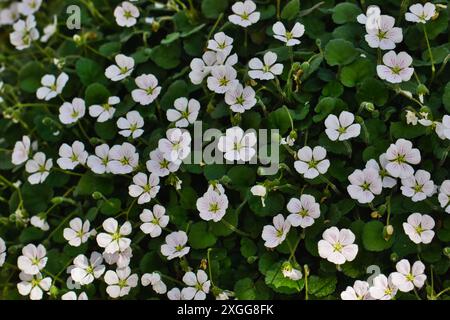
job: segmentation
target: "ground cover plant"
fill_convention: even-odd
[[[449,12],[447,1],[406,1],[218,0],[122,1],[90,0],[1,0],[0,5],[0,299],[243,299],[341,299],[345,300],[442,299],[450,298],[450,182],[448,153],[450,149]],[[208,128],[220,135],[202,136]],[[204,156],[195,160],[194,149]]]

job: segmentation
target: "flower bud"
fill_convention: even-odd
[[[416,89],[418,94],[421,95],[428,95],[429,93],[429,91],[427,87],[423,84],[419,84]]]
[[[390,260],[393,262],[397,262],[399,258],[398,254],[394,252],[390,255]]]
[[[96,191],[92,193],[92,198],[95,200],[99,200],[103,198],[102,192],[101,194],[99,191]]]

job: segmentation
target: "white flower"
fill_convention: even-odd
[[[372,168],[366,168],[363,170],[358,169],[348,176],[348,179],[351,184],[347,188],[347,190],[352,199],[354,199],[363,204],[372,202],[376,195],[381,194],[382,190],[382,181],[378,172],[378,171]]]
[[[120,103],[120,98],[116,96],[111,96],[113,97],[109,97],[107,103],[105,103],[101,105],[93,105],[89,107],[89,115],[92,117],[97,118],[97,122],[104,122],[110,119],[112,119],[114,114],[116,110],[117,109],[113,106],[119,103]]]
[[[167,294],[169,300],[189,300],[186,296],[187,288],[183,288],[180,292],[180,289],[175,287],[168,291]]]
[[[392,283],[402,292],[407,292],[411,291],[416,287],[420,289],[424,284],[427,277],[424,273],[425,269],[425,265],[420,261],[416,261],[411,268],[410,262],[405,259],[400,260],[402,261],[397,262],[396,267],[397,272],[393,272],[391,275],[392,279]]]
[[[57,17],[58,16],[54,15],[52,23],[44,27],[43,31],[44,33],[45,34],[41,36],[40,41],[44,43],[48,42],[48,41],[52,35],[53,36],[56,33],[57,29]]]
[[[418,121],[418,117],[417,117],[415,112],[408,110],[407,110],[405,115],[407,124],[417,125]]]
[[[39,32],[36,27],[36,21],[34,15],[30,15],[24,20],[20,20],[13,24],[14,32],[9,34],[11,44],[15,46],[17,50],[22,50],[30,47],[32,41],[39,39]]]
[[[347,111],[342,111],[339,116],[339,118],[335,115],[331,114],[326,117],[325,124],[326,128],[325,132],[330,140],[335,141],[337,140],[342,141],[359,136],[361,128],[361,125],[357,123],[354,123],[355,118],[353,114]]]
[[[403,81],[409,81],[414,72],[414,68],[410,67],[412,63],[412,59],[410,55],[405,52],[401,52],[397,55],[394,51],[390,51],[383,55],[383,65],[377,65],[377,73],[380,78],[387,81],[391,83],[400,83]]]
[[[381,13],[381,11],[379,7],[375,5],[371,5],[367,7],[366,14],[359,14],[357,17],[357,22],[364,25],[369,24],[377,23],[377,22],[380,17]]]
[[[223,193],[219,193],[212,190],[209,190],[201,197],[197,199],[196,204],[197,210],[199,211],[201,219],[208,221],[213,220],[211,221],[217,222],[221,220],[225,214],[229,204],[227,196]]]
[[[61,296],[61,300],[88,300],[88,297],[86,293],[85,292],[81,292],[78,296],[78,298],[76,292],[73,291],[69,291]]]
[[[84,254],[80,254],[73,260],[74,267],[71,271],[71,276],[73,280],[81,285],[87,285],[91,283],[103,275],[105,271],[105,265],[101,263],[103,263],[103,258],[101,254],[95,251],[91,253],[89,260]]]
[[[261,202],[263,207],[265,207],[265,198],[267,194],[267,190],[265,186],[261,185],[254,185],[250,190],[250,191],[254,196],[258,196],[261,197]]]
[[[295,198],[291,198],[287,205],[287,209],[291,214],[287,218],[291,225],[295,227],[300,226],[301,228],[305,228],[310,226],[314,223],[314,219],[317,219],[320,215],[320,207],[313,196],[306,194],[300,195],[300,199]]]
[[[133,176],[133,183],[128,187],[129,195],[133,197],[138,198],[137,203],[140,204],[148,203],[153,198],[154,198],[159,191],[160,187],[159,184],[160,181],[158,176],[154,174],[150,174],[148,177],[145,173],[140,172]]]
[[[258,58],[252,58],[249,62],[249,68],[252,69],[248,71],[248,75],[253,79],[268,80],[274,79],[276,75],[280,75],[283,71],[283,65],[280,63],[276,63],[277,59],[277,54],[273,52],[269,51],[265,53],[263,59],[264,63]]]
[[[93,172],[98,174],[109,173],[110,169],[108,165],[110,159],[109,158],[109,153],[110,149],[108,145],[106,144],[101,144],[101,145],[95,147],[95,155],[90,155],[87,160],[87,165]]]
[[[22,248],[22,255],[18,257],[17,264],[18,268],[25,273],[31,275],[36,275],[46,266],[48,258],[46,256],[46,250],[44,246],[40,244],[36,247],[34,244],[29,244]]]
[[[152,211],[148,209],[143,209],[143,210],[139,217],[142,222],[143,222],[140,227],[143,233],[148,234],[153,238],[160,236],[162,232],[162,228],[165,228],[169,222],[169,216],[165,214],[166,210],[162,205],[155,204]]]
[[[200,103],[195,99],[188,99],[184,97],[180,97],[182,98],[177,98],[174,102],[174,109],[168,109],[166,113],[167,119],[171,122],[175,122],[175,126],[180,128],[184,127],[188,127],[190,124],[194,123],[198,116],[200,108]]]
[[[217,93],[221,94],[225,93],[237,84],[239,80],[236,80],[237,74],[236,70],[233,67],[225,65],[221,65],[213,68],[210,75],[207,79],[207,85],[210,90]]]
[[[154,273],[145,273],[141,278],[141,282],[143,286],[147,286],[151,284],[154,291],[159,294],[165,294],[167,291],[167,287],[163,281],[161,279],[161,275],[156,272],[152,272]]]
[[[398,290],[396,286],[393,284],[392,279],[392,275],[391,275],[387,278],[385,275],[381,274],[373,278],[373,286],[369,288],[370,295],[375,299],[378,300],[390,300],[394,298]]]
[[[96,238],[97,242],[100,247],[105,248],[105,252],[113,254],[118,251],[122,251],[129,247],[131,243],[131,240],[125,236],[131,234],[132,228],[130,222],[126,222],[121,226],[119,227],[117,220],[113,218],[108,218],[103,222],[102,226],[106,233],[99,233]]]
[[[283,42],[288,46],[294,46],[300,44],[301,42],[298,38],[302,37],[305,31],[305,26],[298,22],[297,21],[291,31],[287,31],[283,23],[279,21],[273,25],[272,30],[274,34],[274,38],[275,38]]]
[[[174,162],[185,159],[190,153],[191,149],[191,136],[189,132],[178,128],[173,128],[166,131],[166,138],[160,139],[158,143],[158,148],[162,153],[164,158],[169,161]]]
[[[388,162],[386,158],[386,154],[384,153],[379,156],[379,160],[380,164],[378,164],[376,160],[372,159],[369,160],[366,164],[366,168],[372,168],[376,170],[380,176],[382,180],[382,187],[385,188],[391,188],[395,186],[397,182],[394,178],[390,177],[388,173],[385,168]]]
[[[136,148],[131,144],[126,142],[121,145],[115,145],[110,149],[109,154],[110,162],[109,160],[108,166],[110,170],[113,174],[127,174],[132,172],[138,165],[139,159],[139,155],[136,151]]]
[[[168,260],[171,260],[178,257],[180,258],[187,254],[190,250],[190,247],[186,245],[188,239],[187,234],[183,231],[179,231],[177,232],[173,232],[166,236],[165,240],[165,244],[161,245],[161,253],[166,256]]]
[[[330,227],[323,232],[323,240],[319,240],[318,246],[319,256],[337,265],[343,264],[347,261],[353,261],[358,253],[358,245],[354,244],[355,239],[355,235],[351,230],[347,229],[339,229],[335,227]]]
[[[122,27],[130,27],[136,24],[138,18],[140,14],[138,8],[129,2],[126,2],[126,1],[121,3],[121,5],[117,6],[114,11],[114,16],[118,25]]]
[[[42,3],[42,0],[21,0],[18,7],[19,11],[22,15],[27,16],[31,15],[37,12],[39,9]]]
[[[450,213],[450,206],[448,206],[448,205],[450,201],[450,180],[444,180],[439,189],[439,193],[438,198],[440,204],[442,208],[446,208],[445,211],[445,212]]]
[[[403,39],[402,28],[394,27],[395,21],[393,17],[386,15],[382,15],[378,17],[374,16],[377,19],[366,22],[366,32],[365,39],[368,44],[371,48],[379,48],[383,50],[390,50],[395,48],[396,43],[400,43]]]
[[[4,264],[6,257],[6,247],[5,242],[1,237],[0,240],[0,267]]]
[[[209,293],[210,286],[210,282],[207,275],[205,271],[199,269],[196,274],[192,272],[187,272],[183,277],[183,282],[190,287],[185,288],[184,295],[188,300],[206,300],[206,294]]]
[[[61,123],[66,124],[71,124],[76,122],[83,117],[84,117],[85,113],[85,109],[86,109],[84,100],[80,98],[73,98],[72,103],[66,102],[65,101],[59,109],[59,119]]]
[[[63,236],[68,242],[72,246],[77,247],[84,243],[88,240],[91,235],[95,235],[96,232],[94,228],[91,232],[90,229],[90,224],[89,220],[82,221],[79,217],[72,219],[69,223],[70,228],[65,228],[63,231]]]
[[[208,40],[208,43],[207,48],[214,51],[218,52],[222,52],[227,56],[230,54],[233,47],[232,42],[233,44],[233,38],[232,38],[228,36],[223,32],[219,32],[219,33],[214,34],[214,39]]]
[[[299,160],[294,162],[294,166],[297,172],[303,175],[304,178],[311,179],[315,178],[321,174],[326,173],[330,165],[330,161],[326,159],[326,151],[322,146],[317,146],[312,149],[308,146],[306,146],[297,151],[297,156]]]
[[[410,197],[412,201],[416,202],[421,201],[433,195],[435,191],[435,186],[432,180],[430,179],[431,177],[430,173],[424,170],[417,170],[415,174],[411,176],[401,179],[402,187],[401,185],[402,194],[405,196]]]
[[[60,158],[57,159],[57,164],[63,169],[72,170],[79,164],[84,165],[88,157],[88,154],[83,143],[79,141],[74,141],[71,147],[65,143],[60,146],[59,150],[59,154]]]
[[[17,141],[15,144],[12,154],[11,161],[14,165],[19,165],[25,162],[29,159],[31,143],[29,136],[23,136],[21,141]]]
[[[220,151],[224,153],[224,158],[229,161],[242,161],[246,162],[251,160],[255,156],[256,152],[254,147],[257,142],[257,138],[255,132],[244,133],[243,129],[239,127],[235,126],[226,130],[225,136],[220,136],[217,147]]]
[[[233,24],[241,26],[245,28],[259,21],[260,17],[260,12],[256,11],[256,6],[254,2],[250,0],[247,0],[243,2],[239,1],[234,3],[231,7],[233,14],[228,16],[228,20]]]
[[[423,5],[419,3],[414,4],[409,7],[409,12],[405,13],[405,19],[408,21],[418,23],[425,23],[431,19],[436,13],[436,6],[432,3],[428,2]]]
[[[36,96],[38,99],[47,101],[52,99],[58,95],[61,94],[66,84],[70,77],[63,71],[56,79],[54,75],[49,74],[45,75],[41,78],[41,83],[42,87],[39,88],[36,92]]]
[[[231,110],[238,113],[243,113],[247,110],[249,110],[255,105],[257,101],[255,97],[255,92],[253,88],[249,86],[244,87],[239,83],[237,83],[225,93],[225,102],[229,105]]]
[[[152,173],[160,177],[167,176],[172,172],[176,172],[178,170],[182,160],[178,160],[174,162],[168,160],[164,158],[163,153],[158,149],[157,149],[150,152],[150,159],[146,163],[147,170]]]
[[[43,231],[48,231],[50,227],[49,226],[48,222],[44,218],[37,215],[33,216],[32,216],[30,220],[30,224],[37,228],[41,229]]]
[[[294,281],[298,281],[298,280],[302,279],[303,276],[301,270],[296,269],[288,262],[286,263],[284,263],[282,267],[282,273],[285,278],[288,278]]]
[[[120,130],[119,134],[125,137],[131,137],[135,139],[142,135],[145,131],[141,128],[144,126],[144,120],[138,111],[131,111],[126,114],[126,117],[120,117],[117,121],[117,125]]]
[[[216,62],[216,56],[217,58],[216,52],[212,51],[207,51],[202,55],[202,59],[198,58],[193,59],[190,64],[191,72],[189,73],[189,77],[192,83],[196,85],[200,84],[207,75],[209,75],[212,69]]]
[[[442,123],[436,125],[436,132],[441,139],[450,139],[450,116],[448,115],[444,115],[442,119]]]
[[[2,10],[0,10],[0,21],[1,21],[0,25],[12,25],[18,20],[20,16],[19,9],[19,2],[13,2],[8,6],[10,7],[6,7]]]
[[[409,164],[416,164],[420,163],[421,159],[420,151],[413,147],[412,143],[408,140],[402,139],[398,139],[395,144],[391,144],[386,153],[386,159],[388,162],[385,167],[387,171],[392,177],[399,178],[403,179],[412,176],[414,173],[414,168]]]
[[[53,163],[52,159],[46,159],[46,155],[41,152],[37,152],[33,157],[26,162],[25,168],[26,172],[32,174],[28,178],[28,182],[31,184],[36,184],[43,183],[48,176],[51,168],[53,167]]]
[[[29,295],[31,300],[41,300],[43,296],[43,292],[49,291],[51,286],[52,281],[53,280],[49,277],[42,278],[41,272],[34,275],[26,274],[28,273],[21,272],[19,275],[21,282],[17,284],[17,288],[20,294],[24,296]]]
[[[273,225],[268,225],[264,226],[262,233],[262,238],[265,242],[264,245],[269,248],[274,248],[281,244],[286,238],[288,232],[289,232],[291,225],[289,221],[284,219],[283,214],[277,214],[273,219]]]
[[[435,222],[432,217],[426,214],[422,215],[419,213],[413,213],[407,218],[407,222],[403,223],[403,228],[405,232],[413,242],[417,244],[422,243],[427,244],[431,243],[435,233],[432,229],[434,228]]]
[[[103,257],[108,264],[113,265],[111,264],[116,264],[118,269],[119,268],[123,268],[128,266],[132,257],[133,256],[131,247],[127,247],[126,249],[118,251],[114,253],[103,253]]]
[[[147,105],[153,102],[157,98],[161,91],[161,87],[158,84],[158,79],[152,74],[144,74],[139,76],[135,79],[135,83],[139,89],[134,89],[131,94],[134,101],[139,103],[142,105]]]
[[[124,268],[120,268],[115,271],[109,270],[106,272],[104,277],[105,281],[108,285],[106,291],[111,298],[115,298],[122,297],[128,295],[131,289],[137,286],[139,278],[137,274],[131,274],[131,270],[128,266]]]
[[[106,68],[105,72],[105,76],[109,79],[113,81],[119,81],[124,79],[130,75],[134,69],[135,63],[134,59],[131,57],[126,56],[122,54],[117,54],[115,58],[116,65],[112,65]]]
[[[340,296],[342,300],[373,300],[369,292],[369,284],[365,281],[356,280],[354,283],[353,287],[347,286],[346,290],[342,292]]]

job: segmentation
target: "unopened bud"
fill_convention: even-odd
[[[423,84],[419,84],[417,87],[417,93],[420,95],[428,95],[429,93],[429,91],[427,87]]]
[[[99,200],[103,198],[102,192],[101,194],[99,191],[96,191],[92,193],[92,198],[95,200]]]

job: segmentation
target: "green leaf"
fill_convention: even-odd
[[[106,80],[104,76],[104,69],[98,63],[93,60],[84,57],[77,60],[75,67],[76,72],[80,79],[82,83],[86,86],[96,82],[105,82]]]
[[[103,201],[100,207],[100,212],[105,215],[110,216],[112,216],[120,212],[121,210],[121,200],[117,198],[112,198],[105,201]]]
[[[188,90],[188,84],[183,80],[177,80],[170,84],[170,85],[161,99],[161,106],[163,110],[166,110],[173,107],[173,104],[176,99],[180,97],[184,97],[188,95],[189,91]]]
[[[389,95],[388,94],[388,90],[384,84],[384,83],[376,79],[370,78],[365,78],[357,87],[357,92],[356,97],[359,103],[364,102],[372,102],[374,105],[381,106],[385,105],[388,100]]]
[[[92,195],[93,192],[97,191],[101,193],[106,196],[112,193],[114,186],[110,178],[102,177],[94,174],[90,172],[87,172],[81,177],[75,189],[74,193],[81,196]]]
[[[349,65],[343,67],[340,74],[339,73],[339,78],[342,84],[348,87],[353,87],[367,78],[374,76],[375,72],[375,64],[368,59],[358,59]]]
[[[444,105],[447,112],[450,112],[450,82],[448,82],[445,87],[443,97],[442,95],[442,100]]]
[[[336,288],[337,280],[335,276],[317,276],[313,275],[308,278],[308,292],[313,295],[319,298],[324,297],[330,295],[334,292]]]
[[[41,79],[46,73],[44,66],[40,63],[35,61],[30,61],[21,68],[18,75],[18,79],[20,88],[25,91],[29,93],[35,93],[40,86],[41,88]]]
[[[107,56],[114,56],[119,53],[121,52],[121,43],[119,42],[109,42],[104,44],[99,47],[99,52],[104,55]]]
[[[40,229],[31,226],[24,229],[21,233],[19,237],[19,241],[24,244],[37,241],[43,239],[45,235],[45,232]]]
[[[341,66],[349,64],[355,60],[358,55],[358,51],[354,47],[352,43],[348,41],[340,39],[334,39],[329,41],[325,47],[324,55],[327,62],[330,66]]]
[[[275,291],[281,293],[287,294],[296,293],[300,292],[304,286],[304,280],[302,279],[295,281],[283,276],[282,269],[282,263],[278,262],[273,264],[270,268],[266,273],[265,278],[265,283]]]
[[[258,216],[273,216],[280,212],[280,211],[284,209],[284,205],[285,201],[283,195],[280,193],[272,192],[268,194],[265,200],[265,207],[262,206],[261,198],[256,196],[251,196],[248,202],[251,210]]]
[[[203,221],[192,224],[189,231],[189,243],[193,249],[204,249],[212,246],[216,243],[217,239],[209,230],[208,225],[205,221]]]
[[[352,3],[343,2],[345,3],[341,3],[337,4],[333,10],[332,18],[335,23],[339,24],[343,24],[349,22],[355,22],[356,20],[357,15],[361,14],[361,9],[356,5]]]
[[[253,185],[256,179],[256,175],[255,170],[250,167],[240,165],[232,167],[227,174],[228,176],[231,180],[232,185],[239,188],[246,187]]]
[[[165,44],[166,45],[171,43],[179,39],[180,38],[180,34],[179,32],[176,32],[168,34],[165,38],[161,40],[161,44]]]
[[[298,0],[291,0],[284,6],[281,12],[281,18],[284,19],[288,20],[292,20],[298,16],[300,9],[300,1]]]
[[[178,66],[180,62],[181,52],[181,48],[180,41],[174,41],[166,45],[162,44],[157,46],[152,49],[150,53],[150,57],[153,62],[159,66],[164,69],[172,69]]]
[[[369,251],[379,252],[387,249],[391,247],[393,243],[393,238],[391,237],[387,242],[383,236],[383,231],[384,225],[379,221],[370,221],[364,225],[362,236],[362,241],[365,249]]]
[[[86,89],[85,93],[85,97],[86,107],[88,107],[95,104],[103,104],[107,102],[109,97],[110,97],[110,93],[108,89],[103,85],[99,83],[94,83],[89,85]]]
[[[406,124],[405,122],[391,122],[390,131],[393,137],[398,138],[403,138],[410,139],[415,138],[421,136],[426,132],[426,128],[425,126],[417,125],[415,126]]]
[[[280,135],[283,135],[290,130],[291,126],[289,115],[291,112],[294,113],[293,111],[288,109],[284,107],[277,109],[269,114],[268,119],[269,124],[269,128],[275,128],[280,130]]]
[[[209,19],[213,19],[217,18],[220,14],[226,11],[228,7],[228,0],[203,0],[201,6],[201,10],[204,16]]]
[[[234,286],[234,290],[236,298],[240,300],[252,300],[256,299],[256,288],[251,278],[245,278],[237,281]]]
[[[240,251],[242,255],[246,258],[253,256],[255,256],[257,252],[257,247],[253,240],[249,239],[251,238],[242,237],[240,243]]]

